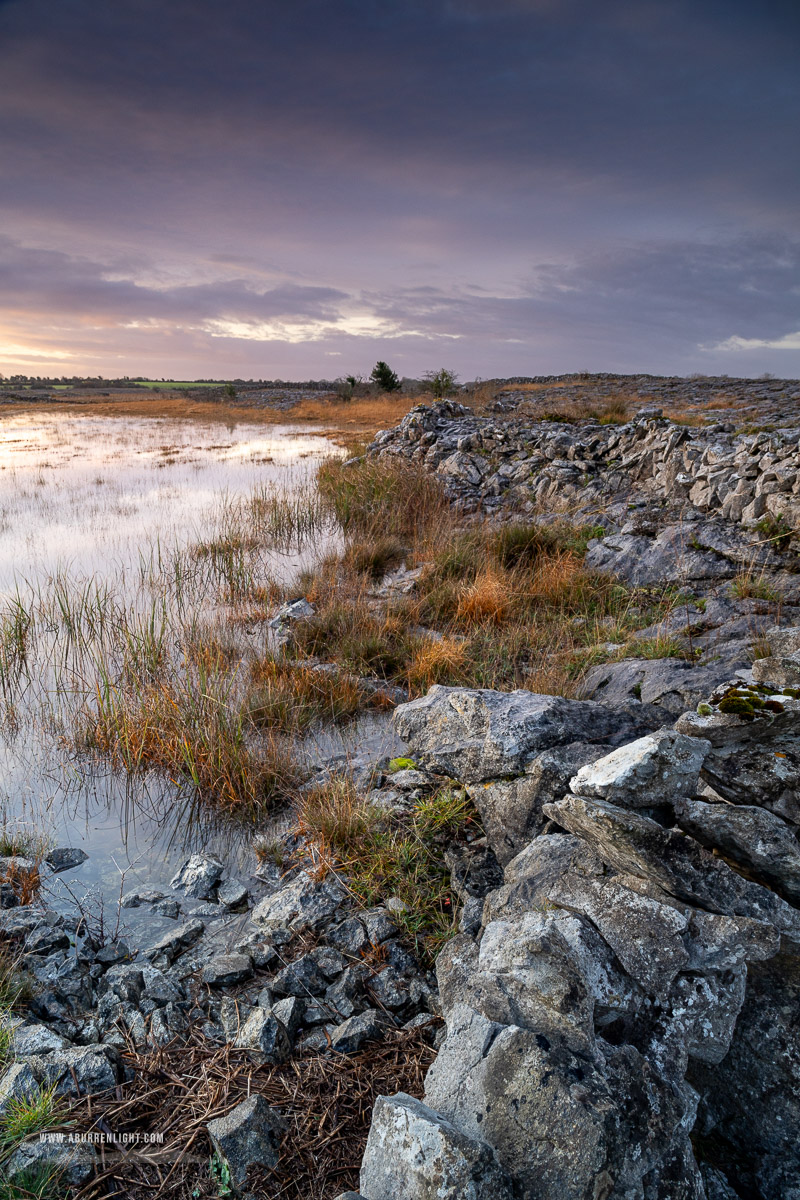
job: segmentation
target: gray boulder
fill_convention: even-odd
[[[286,1125],[280,1116],[261,1095],[252,1095],[224,1116],[208,1123],[207,1128],[215,1153],[226,1163],[234,1189],[239,1193],[247,1187],[248,1173],[252,1167],[273,1168],[278,1165],[280,1144]]]
[[[577,701],[520,690],[508,693],[434,685],[425,696],[396,708],[393,718],[399,736],[410,746],[414,757],[436,773],[448,775],[470,785],[502,776],[520,775],[536,756],[553,747],[573,743],[580,739],[616,745],[653,727],[642,713],[637,719],[625,712],[613,711],[591,701]]]
[[[291,1052],[290,1040],[285,1027],[270,1010],[255,1006],[239,1030],[235,1040],[235,1045],[240,1048],[256,1051],[263,1061],[277,1063],[285,1061]]]
[[[668,526],[653,539],[631,534],[617,534],[594,540],[589,543],[585,560],[586,569],[609,573],[635,586],[644,586],[681,580],[718,580],[732,578],[740,568],[737,559],[725,556],[718,551],[724,548],[720,545],[715,549],[706,549],[699,542],[697,529],[692,525]]]
[[[347,896],[346,890],[332,873],[321,880],[315,879],[305,871],[301,871],[289,884],[263,899],[251,912],[252,921],[263,930],[317,928],[330,918]]]
[[[759,682],[767,682],[780,688],[800,686],[800,627],[785,628],[773,627],[765,635],[771,652],[770,656],[754,660],[752,671],[754,679]]]
[[[187,922],[168,932],[149,947],[143,951],[143,957],[155,963],[168,965],[174,962],[177,958],[198,941],[203,934],[205,927],[203,920],[196,919]]]
[[[582,695],[611,707],[618,704],[629,704],[636,698],[645,706],[656,706],[672,717],[677,717],[688,708],[693,708],[721,683],[730,678],[734,671],[749,667],[750,659],[745,651],[717,647],[711,661],[698,663],[672,657],[661,659],[628,658],[615,662],[602,663],[590,668],[583,679]]]
[[[67,1049],[69,1045],[68,1041],[48,1026],[43,1024],[33,1024],[31,1025],[18,1025],[13,1029],[11,1047],[14,1055],[18,1058],[47,1053],[53,1050]]]
[[[464,1134],[492,1145],[498,1160],[514,1182],[514,1194],[522,1200],[584,1200],[587,1196],[607,1194],[642,1196],[642,1179],[653,1175],[678,1143],[685,1140],[684,1126],[693,1114],[692,1098],[667,1081],[632,1046],[604,1046],[602,1054],[576,1053],[562,1041],[529,1029],[500,1025],[459,1004],[448,1015],[448,1034],[427,1076],[425,1100]]]
[[[215,856],[196,852],[179,869],[170,882],[171,888],[181,891],[188,897],[204,900],[211,899],[224,870],[224,864]]]
[[[385,1020],[377,1010],[369,1009],[362,1013],[350,1017],[342,1022],[331,1035],[331,1049],[337,1052],[349,1054],[359,1051],[366,1042],[380,1039],[384,1034],[386,1025]]]
[[[727,1055],[719,1062],[693,1060],[687,1077],[700,1096],[696,1130],[699,1140],[713,1142],[716,1148],[714,1160],[722,1165],[736,1196],[756,1196],[771,1200],[797,1200],[800,1168],[800,957],[782,954],[766,962],[749,967],[746,994]]]
[[[46,1087],[55,1087],[57,1095],[74,1096],[91,1095],[111,1090],[122,1078],[122,1069],[117,1051],[112,1046],[96,1044],[55,1051],[43,1055],[30,1057],[26,1060],[40,1083]]]
[[[624,807],[641,808],[672,804],[681,797],[693,795],[697,789],[700,771],[711,745],[702,739],[684,735],[670,729],[663,729],[635,740],[582,767],[570,782],[570,790],[576,795],[596,797]]]
[[[465,1002],[483,1015],[504,1025],[513,1025],[549,1036],[562,1038],[577,1049],[589,1050],[594,1042],[593,1022],[594,996],[581,966],[554,913],[529,912],[515,922],[492,921],[485,928],[476,960],[459,990]]]
[[[219,904],[229,908],[234,908],[246,902],[249,894],[246,886],[242,881],[235,879],[227,879],[222,881],[219,885],[217,893],[217,900]]]
[[[230,953],[213,956],[202,968],[200,975],[201,981],[215,987],[230,986],[244,981],[252,976],[253,972],[252,962],[248,954]]]
[[[525,774],[512,779],[493,780],[469,785],[467,791],[479,811],[489,841],[499,861],[505,864],[524,848],[541,830],[547,820],[542,811],[543,804],[560,799],[567,789],[569,780],[579,768],[599,757],[603,753],[599,746],[579,741],[545,751],[535,757],[525,768]]]
[[[692,839],[672,830],[667,830],[651,819],[599,800],[568,796],[559,803],[546,806],[546,812],[562,827],[585,838],[599,857],[618,871],[651,880],[660,888],[679,899],[715,912],[748,917],[771,924],[800,948],[800,913],[763,886],[742,877]]]
[[[800,905],[800,844],[794,827],[764,808],[684,799],[675,805],[677,824],[704,846],[717,849],[777,890],[795,905]]]
[[[38,1091],[38,1081],[29,1064],[19,1062],[7,1066],[0,1077],[0,1117],[4,1114],[11,1103],[17,1101],[26,1101],[32,1099]]]
[[[477,1137],[464,1134],[439,1113],[403,1092],[391,1097],[379,1096],[375,1103],[370,1131],[361,1169],[359,1185],[362,1193],[371,1200],[510,1200],[513,1195],[509,1180],[499,1165],[491,1148]]]

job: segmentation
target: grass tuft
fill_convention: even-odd
[[[777,603],[781,598],[779,590],[763,570],[757,573],[752,568],[739,573],[731,582],[731,590],[738,599],[753,598]]]
[[[483,832],[475,809],[462,789],[445,788],[419,803],[410,814],[387,813],[361,798],[350,780],[337,779],[304,795],[297,810],[301,832],[314,839],[324,855],[345,873],[351,891],[367,907],[375,905],[397,896],[406,907],[392,915],[422,961],[430,964],[443,943],[456,931],[455,905],[451,894],[449,869],[444,859],[445,848],[469,834],[478,836]]]

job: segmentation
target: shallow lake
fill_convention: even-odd
[[[55,415],[14,414],[0,418],[0,595],[5,606],[2,631],[4,662],[0,732],[0,803],[7,828],[40,828],[53,844],[79,846],[91,856],[82,867],[52,879],[45,899],[56,907],[71,906],[73,893],[96,912],[103,906],[112,920],[124,871],[126,892],[143,886],[164,891],[176,867],[191,849],[215,850],[244,876],[255,867],[248,831],[217,821],[197,805],[192,786],[154,771],[130,774],[76,751],[70,730],[89,659],[114,641],[114,621],[129,629],[132,613],[151,622],[170,598],[211,618],[221,603],[215,577],[193,577],[191,602],[176,591],[174,576],[201,562],[190,550],[216,534],[239,500],[271,494],[302,496],[322,458],[343,453],[320,433],[293,426],[266,426],[149,418]],[[322,532],[307,545],[274,545],[258,552],[258,570],[283,582],[338,541],[335,531]],[[384,720],[372,720],[343,731],[319,733],[320,758],[368,745],[376,754],[395,745]],[[154,926],[148,910],[125,910],[124,923],[133,942],[145,916],[149,935]],[[268,639],[263,614],[261,621],[242,625],[241,636]],[[24,664],[13,672],[16,641],[25,641]],[[161,588],[162,577],[170,573],[172,592]]]

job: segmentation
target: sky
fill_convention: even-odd
[[[444,366],[466,379],[588,371],[800,376],[800,7],[795,0],[176,0],[0,0],[0,374],[306,379],[368,373],[379,358],[409,377]]]

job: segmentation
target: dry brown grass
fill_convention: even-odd
[[[343,671],[321,671],[296,662],[267,658],[254,662],[251,667],[251,684],[246,701],[249,718],[257,728],[271,730],[286,734],[299,734],[317,721],[342,722],[367,709],[384,709],[391,704],[382,692],[366,690],[357,678]]]
[[[343,445],[356,439],[370,440],[378,430],[396,425],[405,414],[418,403],[431,403],[430,395],[411,396],[395,394],[354,398],[348,401],[337,398],[303,401],[288,411],[190,399],[180,393],[160,392],[154,395],[143,393],[141,398],[126,392],[100,396],[90,390],[60,402],[32,404],[28,401],[5,405],[0,413],[17,414],[22,406],[26,413],[69,412],[102,416],[122,416],[168,418],[229,424],[236,423],[267,425],[297,423],[324,426],[334,441]]]
[[[246,717],[237,698],[232,695],[230,678],[187,669],[185,676],[122,689],[106,678],[98,684],[94,704],[85,710],[77,742],[80,749],[105,756],[131,774],[152,767],[192,783],[200,799],[220,811],[248,817],[259,814],[294,794],[302,774],[286,741],[276,736],[262,736],[255,745],[247,735]]]
[[[623,423],[630,419],[634,411],[644,403],[644,398],[635,397],[625,394],[620,394],[616,396],[594,399],[589,395],[582,399],[565,398],[554,405],[552,401],[535,399],[526,403],[525,408],[533,419],[567,423],[579,423],[592,420],[597,421],[601,424],[616,424]]]
[[[438,641],[427,637],[412,654],[407,670],[406,678],[411,691],[417,693],[425,692],[434,684],[447,682],[465,672],[468,650],[468,644],[465,639],[456,639],[451,636],[443,636]]]
[[[143,1053],[130,1046],[123,1057],[133,1076],[113,1093],[74,1102],[69,1115],[82,1131],[111,1130],[118,1137],[123,1134],[161,1135],[162,1143],[101,1147],[101,1164],[96,1178],[72,1197],[77,1200],[113,1195],[139,1200],[151,1200],[155,1196],[177,1200],[215,1200],[222,1194],[209,1169],[212,1148],[206,1128],[209,1121],[223,1116],[250,1095],[260,1095],[284,1116],[285,1126],[277,1169],[251,1173],[252,1190],[266,1200],[328,1200],[343,1190],[358,1187],[358,1170],[369,1130],[372,1110],[377,1096],[401,1090],[418,1097],[423,1093],[424,1077],[435,1056],[421,1032],[389,1032],[383,1040],[354,1055],[310,1055],[279,1066],[259,1064],[249,1052],[210,1042],[195,1030],[187,1043],[177,1040],[160,1049]]]
[[[375,811],[359,793],[352,781],[344,777],[336,777],[327,783],[304,792],[298,800],[296,806],[298,825],[301,832],[312,837],[323,850],[334,853],[360,839],[375,823]]]
[[[473,582],[465,586],[460,596],[456,613],[456,619],[468,625],[489,620],[499,624],[507,615],[511,605],[511,590],[512,582],[508,573],[492,567],[487,567],[477,576]]]

